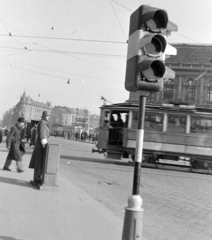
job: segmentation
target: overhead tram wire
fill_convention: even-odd
[[[44,75],[53,77],[67,80],[67,77],[63,77],[51,74],[49,74],[41,72],[37,72],[32,70],[20,68],[20,67],[11,66],[10,64],[0,64],[2,66],[4,66],[20,70],[25,71],[31,72]],[[104,89],[109,91],[113,91],[121,93],[120,92],[122,91],[118,91],[113,89],[105,88],[95,85],[84,82],[83,84],[88,85],[90,86],[99,88]],[[79,84],[81,84],[80,82],[72,79],[70,80]]]
[[[201,43],[191,38],[187,37],[184,35],[177,32],[175,33],[181,36],[194,42],[198,44],[204,44],[202,43]],[[207,48],[211,50],[212,48],[212,47],[205,45]],[[185,42],[185,44],[186,44],[186,43]],[[212,46],[212,43],[211,44]]]
[[[130,9],[117,2],[113,0],[110,0],[113,2],[117,4],[118,5],[119,5],[124,8],[130,11],[131,12],[132,12],[134,11]]]
[[[111,0],[109,0],[111,6],[115,15],[120,27],[125,38],[127,44],[127,38],[124,32],[120,22],[114,8],[111,2]]]
[[[124,73],[122,73],[113,69],[101,66],[102,65],[96,64],[95,63],[82,59],[81,59],[75,56],[71,56],[64,53],[60,53],[66,55],[73,58],[77,59],[81,61],[86,62],[95,66],[99,66],[98,67],[106,69],[120,74],[124,75]],[[52,50],[54,50],[48,47],[44,46],[43,46],[34,42],[29,38],[26,39],[28,39],[32,42],[37,45],[48,49]],[[23,34],[17,30],[16,29],[14,30],[20,33],[24,36],[24,34]],[[13,27],[6,23],[6,24],[14,29]],[[2,21],[1,18],[0,21]]]
[[[197,41],[194,40],[194,39],[184,36],[186,35],[181,34],[178,32],[175,33],[181,36],[194,42],[200,44],[204,44],[202,43],[201,43]],[[118,5],[119,5],[124,8],[130,11],[131,12],[132,12],[134,11],[121,4],[113,0],[109,0],[117,4]],[[206,45],[208,49],[211,49],[212,47]],[[211,44],[212,46],[212,43]]]
[[[126,56],[122,55],[118,55],[102,54],[94,53],[78,52],[65,51],[59,50],[48,50],[38,49],[34,49],[30,48],[30,51],[38,52],[57,53],[61,53],[59,54],[63,53],[77,55],[89,56],[98,57],[105,57],[118,58],[122,58],[126,59]],[[13,49],[22,50],[22,48],[10,47],[0,47],[0,48]]]
[[[25,46],[21,43],[14,38],[16,37],[13,37],[11,33],[10,33],[1,19],[0,20],[1,22],[6,31],[9,33],[9,37],[10,36],[18,43],[23,47],[24,47],[25,50],[29,50],[25,47],[27,46]]]
[[[56,70],[51,69],[42,67],[35,66],[26,64],[22,64],[14,62],[8,61],[2,61],[3,63],[8,64],[22,65],[23,66],[32,67],[46,70],[50,71],[54,71],[68,74],[79,76],[91,78],[96,79],[100,80],[99,79],[108,81],[122,83],[122,81],[113,80],[104,78],[91,76],[82,74],[75,73],[71,72]]]
[[[13,37],[22,38],[32,38],[43,39],[56,40],[73,41],[91,42],[101,43],[105,43],[122,44],[126,44],[126,42],[115,41],[101,40],[84,39],[80,39],[68,38],[64,38],[52,37],[32,36],[25,36],[17,35],[13,35]],[[8,37],[8,35],[4,34],[0,34],[0,36],[3,36]]]

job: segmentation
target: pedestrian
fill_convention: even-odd
[[[122,129],[124,125],[122,118],[120,113],[117,113],[116,128],[117,128],[116,131],[116,135],[115,139],[116,137],[117,142],[116,144],[118,145],[122,145]]]
[[[89,139],[89,143],[91,140],[92,136],[91,132],[88,137]]]
[[[7,136],[9,132],[9,129],[6,128],[5,131],[5,136]]]
[[[37,137],[34,150],[30,161],[29,168],[35,169],[34,170],[34,182],[37,184],[42,184],[42,178],[43,166],[45,151],[45,147],[48,142],[48,140],[50,133],[49,127],[50,113],[47,111],[43,111],[42,118],[39,122],[37,126]]]
[[[31,147],[32,145],[34,147],[36,142],[37,134],[36,135],[37,130],[37,126],[35,123],[34,126],[31,130],[30,142],[29,146]]]
[[[58,132],[56,130],[55,132],[55,137],[59,136],[58,135]]]
[[[3,137],[3,133],[1,128],[0,130],[0,142],[1,144]]]
[[[14,160],[16,161],[17,169],[18,172],[23,172],[22,157],[25,152],[24,141],[25,141],[24,138],[22,140],[22,132],[24,127],[25,121],[26,120],[22,117],[20,117],[19,119],[18,117],[17,123],[16,125],[12,127],[7,137],[6,142],[6,146],[8,150],[9,148],[9,152],[8,154],[4,165],[3,170],[10,171],[9,167],[13,159]]]
[[[61,139],[64,138],[65,140],[65,132],[63,130],[62,134]]]

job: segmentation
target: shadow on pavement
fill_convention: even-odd
[[[26,150],[25,154],[30,154],[31,156],[32,152],[33,151],[28,151]],[[0,152],[7,152],[8,153],[10,151],[6,150],[0,150]],[[1,240],[1,239],[0,238],[0,240]]]
[[[10,178],[8,178],[0,176],[0,182],[10,184],[17,185],[19,186],[32,188],[32,184],[31,186],[30,181],[28,182],[16,179]],[[1,237],[3,236],[0,236],[0,238]],[[1,238],[0,239],[1,240]]]
[[[0,234],[0,240],[20,240],[22,239],[12,238],[14,237],[2,236]]]

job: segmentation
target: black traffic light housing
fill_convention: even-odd
[[[170,46],[167,42],[167,37],[171,31],[177,31],[177,26],[173,23],[168,20],[168,16],[165,10],[155,8],[150,6],[142,5],[136,11],[131,14],[130,21],[129,38],[128,45],[127,64],[126,69],[125,86],[126,90],[135,92],[142,90],[150,92],[157,92],[163,90],[163,86],[164,76],[167,80],[169,78],[174,79],[175,75],[174,71],[165,66],[165,54],[176,55],[176,49]]]

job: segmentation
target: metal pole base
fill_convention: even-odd
[[[141,209],[142,201],[141,197],[137,195],[132,195],[128,200],[128,206],[129,207],[125,208],[125,213],[123,229],[122,236],[122,240],[141,240],[143,239],[142,234],[143,236],[143,213],[144,209],[142,207]]]

